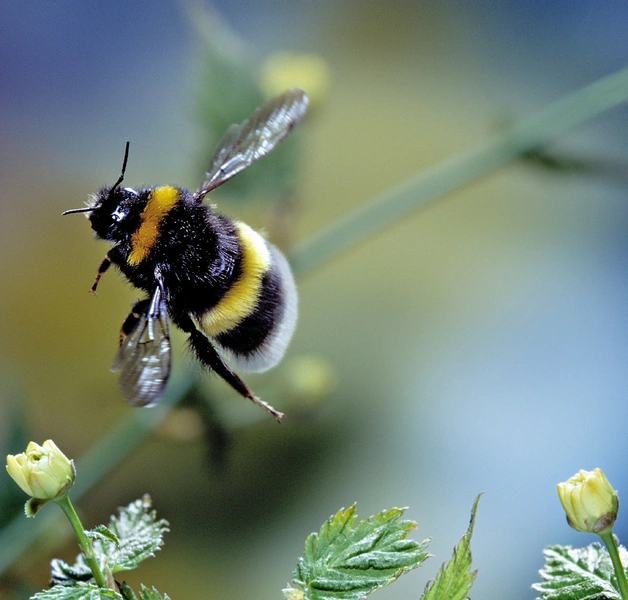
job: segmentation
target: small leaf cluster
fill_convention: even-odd
[[[294,572],[294,586],[283,590],[286,600],[358,600],[389,584],[405,573],[421,565],[430,555],[427,549],[429,539],[419,543],[406,537],[416,526],[415,522],[401,519],[405,509],[393,508],[358,521],[355,505],[339,511],[325,522],[318,532],[307,536],[303,553]],[[52,561],[52,588],[34,595],[32,600],[169,600],[168,596],[143,586],[137,595],[126,583],[114,584],[113,574],[138,567],[141,561],[153,556],[163,543],[163,535],[168,529],[168,522],[156,519],[149,497],[144,497],[119,510],[118,517],[112,517],[107,527],[101,525],[86,533],[91,540],[95,557],[106,573],[113,589],[98,587],[91,579],[91,573],[83,555],[79,555],[72,566],[58,559]],[[479,497],[473,503],[470,526],[453,553],[451,560],[442,565],[434,581],[428,584],[421,600],[465,600],[477,573],[471,571],[471,555],[470,544]]]
[[[113,577],[114,573],[135,569],[142,561],[153,556],[163,543],[163,534],[168,531],[168,522],[162,519],[157,519],[155,511],[151,509],[151,499],[146,495],[141,499],[137,500],[120,510],[118,516],[112,516],[108,526],[100,525],[85,533],[91,540],[94,554],[102,570]],[[79,554],[74,564],[70,565],[59,559],[51,560],[52,588],[37,594],[32,598],[39,600],[88,600],[105,599],[128,600],[163,600],[157,591],[142,587],[138,596],[125,584],[120,584],[120,593],[110,589],[98,587],[91,579],[92,574],[83,554]]]
[[[294,573],[294,586],[284,590],[285,600],[351,600],[361,598],[389,584],[408,571],[421,565],[430,555],[427,550],[428,539],[420,543],[406,539],[407,534],[417,527],[413,521],[401,520],[404,510],[397,507],[357,522],[355,505],[338,512],[327,520],[317,533],[311,534],[306,540],[303,556],[299,560]],[[454,552],[451,560],[443,565],[432,583],[428,584],[422,600],[464,600],[475,578],[475,572],[470,572],[471,560],[470,542],[479,496],[474,503],[469,528]]]
[[[533,585],[533,589],[541,594],[542,600],[582,600],[586,599],[605,600],[619,600],[621,597],[612,562],[608,553],[602,545],[597,542],[583,548],[574,548],[570,546],[553,545],[544,550],[545,565],[540,571],[541,582]],[[620,546],[620,553],[623,563],[627,564],[626,559],[628,555],[625,549]]]
[[[93,584],[78,584],[73,586],[66,586],[58,585],[32,596],[32,600],[170,600],[167,594],[161,595],[155,590],[142,586],[138,596],[129,587],[124,584],[121,587],[121,594],[111,589],[101,588]]]

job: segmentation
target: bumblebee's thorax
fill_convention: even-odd
[[[179,202],[181,197],[181,190],[172,186],[161,186],[149,190],[147,200],[140,215],[140,221],[131,236],[129,253],[127,259],[128,264],[132,266],[139,265],[150,254],[160,237],[163,221]]]

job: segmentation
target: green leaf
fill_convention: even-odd
[[[108,541],[114,543],[119,549],[119,539],[110,529],[103,525],[99,525],[93,529],[89,531],[85,531],[86,536],[93,539],[99,539],[103,541]]]
[[[86,562],[83,554],[79,554],[76,559],[74,565],[70,565],[60,559],[52,559],[51,564],[51,582],[54,584],[69,585],[79,582],[88,582],[93,576],[92,571]]]
[[[38,593],[31,597],[31,600],[123,600],[122,596],[111,589],[101,588],[94,584],[79,584],[71,586],[58,585]]]
[[[607,599],[619,599],[620,595],[616,580],[612,563],[607,551],[597,542],[584,548],[575,548],[557,545],[544,549],[545,565],[540,571],[541,582],[532,586],[534,590],[541,593],[541,598],[548,600],[571,600],[592,599],[598,600]],[[623,564],[626,564],[626,551],[623,547],[619,549]]]
[[[93,544],[94,554],[100,563],[105,562],[113,573],[136,568],[141,561],[153,556],[163,543],[163,534],[168,531],[168,522],[162,519],[157,521],[155,511],[151,509],[151,501],[149,496],[145,495],[142,499],[137,500],[126,507],[119,509],[119,517],[112,516],[108,527],[110,534],[117,538],[118,545],[106,539],[94,539]]]
[[[112,516],[108,527],[100,526],[87,533],[92,539],[93,552],[103,572],[108,568],[113,573],[136,568],[141,561],[153,556],[163,543],[163,534],[168,531],[168,522],[162,519],[157,521],[155,511],[151,510],[151,499],[146,494],[142,499],[136,500],[124,508],[119,509],[119,517]],[[55,558],[51,562],[53,583],[68,584],[78,581],[87,581],[93,575],[83,555],[79,553],[73,566]]]
[[[149,589],[142,584],[140,592],[140,600],[170,600],[168,595],[164,593],[163,597],[153,588]]]
[[[478,495],[474,501],[471,512],[471,518],[467,531],[453,551],[452,558],[441,566],[434,580],[427,585],[421,600],[463,600],[467,595],[478,572],[470,570],[472,561],[470,544],[474,526],[476,513],[480,495]]]
[[[303,556],[299,560],[294,575],[294,583],[302,589],[305,600],[344,600],[360,598],[390,583],[406,572],[418,566],[430,556],[426,549],[428,539],[421,543],[405,539],[408,533],[417,527],[413,521],[402,521],[403,509],[393,508],[356,523],[356,512],[355,505],[340,511],[325,522],[318,533],[310,534],[306,540]]]
[[[135,593],[132,589],[126,582],[119,583],[120,592],[124,599],[125,600],[138,600],[138,599]]]

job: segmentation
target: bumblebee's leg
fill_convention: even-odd
[[[128,336],[132,333],[140,319],[149,310],[150,304],[150,299],[145,299],[139,301],[134,304],[129,314],[123,323],[120,330],[120,346]]]
[[[96,289],[100,280],[104,273],[108,270],[112,263],[108,253],[99,265],[97,273],[93,284],[89,291],[94,294],[96,293]]]
[[[191,318],[186,315],[176,320],[177,325],[186,332],[190,334],[189,343],[196,353],[200,361],[208,366],[212,369],[235,390],[244,397],[249,399],[275,417],[279,423],[285,414],[278,411],[255,395],[242,379],[235,373],[230,368],[223,360],[207,337],[200,331],[195,326]]]

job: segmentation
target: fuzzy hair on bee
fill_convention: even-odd
[[[87,207],[66,211],[62,214],[86,213],[96,237],[113,244],[100,265],[90,291],[95,292],[101,277],[114,264],[133,286],[145,292],[147,296],[134,304],[120,331],[120,344],[111,369],[120,373],[119,383],[122,396],[131,406],[150,406],[158,402],[165,389],[171,371],[170,320],[188,335],[188,343],[200,362],[221,377],[240,394],[256,403],[279,420],[284,415],[256,396],[232,368],[254,372],[267,371],[282,359],[294,331],[297,318],[297,294],[293,276],[287,261],[280,251],[245,223],[221,215],[202,201],[208,193],[271,151],[304,116],[309,100],[301,89],[292,89],[260,106],[242,125],[232,125],[219,142],[199,189],[195,192],[169,185],[136,189],[122,187],[129,153],[127,141],[121,174],[113,186],[104,188],[91,197]]]

